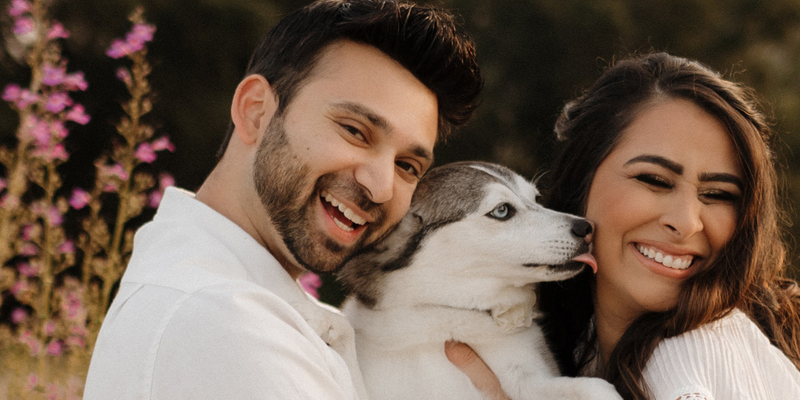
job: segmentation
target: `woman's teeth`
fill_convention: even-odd
[[[690,266],[693,260],[694,256],[684,256],[680,257],[671,255],[665,255],[655,249],[647,247],[643,245],[637,245],[636,247],[639,252],[645,256],[667,267],[675,269],[684,270]]]
[[[337,208],[348,220],[354,224],[359,225],[364,225],[366,222],[366,220],[358,215],[352,210],[347,207],[329,193],[327,192],[322,192],[322,196],[324,200],[331,204],[332,206]],[[342,229],[346,231],[351,231],[355,228],[348,226],[342,222],[335,218],[334,219],[335,223]]]

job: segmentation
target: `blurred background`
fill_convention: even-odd
[[[418,2],[438,5],[457,13],[477,43],[478,57],[485,81],[482,103],[471,123],[453,140],[437,149],[437,164],[474,158],[501,163],[532,179],[546,173],[558,146],[551,129],[563,105],[592,83],[615,58],[655,50],[700,60],[733,80],[746,83],[757,90],[778,134],[777,148],[787,207],[787,225],[792,238],[800,233],[792,223],[800,218],[793,205],[800,192],[800,118],[800,0],[442,0]],[[76,128],[67,141],[71,159],[64,167],[65,188],[91,186],[94,171],[93,160],[111,146],[115,123],[122,113],[119,101],[127,99],[124,85],[113,74],[119,64],[104,55],[111,40],[124,35],[131,27],[127,17],[138,4],[144,6],[146,19],[158,27],[148,57],[154,68],[151,79],[157,102],[147,121],[156,125],[159,133],[168,135],[176,145],[175,153],[161,156],[154,167],[174,174],[177,185],[195,191],[215,164],[215,154],[227,127],[231,96],[260,37],[286,12],[310,2],[291,0],[62,0],[52,6],[53,17],[62,22],[73,35],[62,44],[69,63],[68,72],[84,71],[90,88],[73,96],[94,118],[88,125]],[[13,47],[0,50],[0,85],[29,82],[29,72]],[[0,107],[0,143],[12,143],[17,116],[4,103]],[[11,35],[7,10],[10,0],[1,0],[3,35]],[[792,239],[792,261],[797,265],[800,255]],[[792,275],[800,277],[797,266]]]

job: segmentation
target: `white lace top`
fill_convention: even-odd
[[[800,373],[783,353],[769,342],[767,338],[753,322],[741,311],[736,310],[724,318],[673,338],[665,340],[658,345],[643,371],[643,377],[650,389],[653,400],[682,400],[789,399],[800,399]]]

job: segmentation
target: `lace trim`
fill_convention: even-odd
[[[712,398],[706,396],[705,394],[701,393],[687,393],[678,397],[676,400],[712,400]]]

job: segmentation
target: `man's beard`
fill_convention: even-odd
[[[317,273],[334,272],[347,262],[355,253],[366,245],[366,241],[375,234],[375,229],[381,228],[384,224],[386,213],[381,205],[373,203],[366,195],[363,188],[352,179],[339,178],[332,173],[321,176],[316,182],[312,192],[304,198],[303,191],[307,190],[309,169],[308,165],[300,163],[288,144],[282,116],[274,115],[257,150],[253,176],[256,189],[265,210],[289,251],[300,265],[306,269]],[[363,210],[370,213],[375,220],[369,224],[356,243],[349,248],[341,245],[321,232],[311,230],[319,225],[314,222],[314,210],[322,188],[329,189],[336,188],[335,193],[352,201]]]

